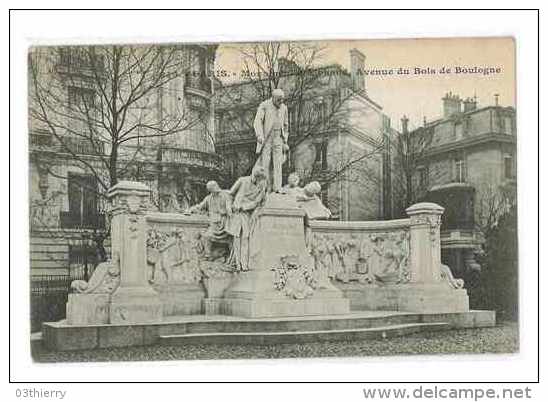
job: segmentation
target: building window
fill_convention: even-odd
[[[94,105],[95,92],[91,89],[72,86],[68,86],[68,99],[71,109],[85,113],[86,109],[92,109]]]
[[[465,163],[463,158],[456,158],[454,162],[455,170],[455,182],[464,183],[465,181]]]
[[[504,156],[504,177],[507,179],[514,179],[513,156],[508,154]]]
[[[455,140],[458,141],[462,139],[463,137],[463,124],[460,122],[455,124]]]
[[[92,175],[88,175],[69,173],[68,180],[68,211],[61,212],[61,227],[66,228],[104,228],[104,215],[97,212],[98,206],[98,191],[96,178]]]
[[[505,116],[504,119],[504,132],[507,134],[512,135],[513,133],[513,121],[511,116]]]
[[[316,149],[315,162],[316,166],[322,170],[326,170],[328,167],[327,155],[328,149],[328,140],[324,140],[320,143],[315,144]]]
[[[419,188],[424,190],[428,188],[428,170],[425,166],[421,166],[416,170],[418,170]]]
[[[294,108],[293,106],[288,106],[287,110],[288,112],[288,129],[289,133],[292,133],[293,126],[293,122]]]
[[[313,105],[313,114],[317,125],[318,123],[322,124],[325,122],[327,115],[327,106],[323,98],[319,98]]]
[[[72,86],[68,86],[68,104],[72,119],[71,130],[77,134],[82,134],[89,133],[90,127],[93,122],[95,114],[95,92],[91,89]]]

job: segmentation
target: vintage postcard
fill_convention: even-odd
[[[420,354],[518,353],[518,309],[515,40],[510,37],[258,42],[56,45],[30,47],[28,55],[28,110],[30,214],[31,350],[35,362],[366,356]]]

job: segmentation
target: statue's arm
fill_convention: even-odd
[[[207,211],[208,209],[208,205],[207,200],[208,202],[209,195],[208,195],[199,203],[189,208],[189,212],[191,213],[195,213],[198,211]]]
[[[234,184],[229,191],[229,195],[232,197],[234,197],[237,193],[241,185],[241,178],[238,178]]]
[[[228,215],[231,215],[232,213],[232,197],[231,197],[229,192],[227,191],[223,193],[225,202],[225,207]]]
[[[284,104],[284,113],[283,132],[284,142],[286,142],[287,143],[289,135],[289,123],[288,119],[289,119],[287,107]]]

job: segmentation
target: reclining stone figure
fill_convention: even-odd
[[[300,178],[297,173],[293,172],[288,176],[288,184],[283,188],[282,192],[296,198],[295,199],[301,209],[302,208],[306,215],[306,219],[314,220],[315,219],[329,219],[331,216],[331,212],[328,208],[324,206],[318,195],[321,191],[321,185],[316,181],[311,182],[303,187],[299,187]]]

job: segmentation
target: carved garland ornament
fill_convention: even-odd
[[[282,293],[286,296],[293,299],[305,299],[313,294],[318,285],[317,279],[313,272],[307,267],[299,263],[299,259],[298,256],[292,255],[280,257],[280,264],[277,266],[271,269],[274,273],[274,288]]]

